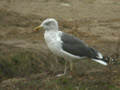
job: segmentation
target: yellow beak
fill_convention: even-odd
[[[43,28],[42,26],[37,26],[37,28],[36,26],[34,30],[37,31]]]

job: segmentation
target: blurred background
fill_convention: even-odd
[[[0,0],[0,90],[120,90],[120,1],[118,0]],[[104,66],[93,61],[87,60],[89,59],[83,60],[74,60],[74,73],[72,77],[69,76],[70,71],[68,67],[68,72],[66,76],[60,77],[56,77],[56,74],[63,73],[64,65],[64,59],[59,57],[54,56],[49,50],[46,45],[43,35],[44,35],[44,29],[38,32],[34,32],[34,28],[40,24],[44,20],[48,18],[54,18],[58,21],[59,25],[59,29],[63,31],[78,37],[83,40],[90,46],[96,49],[106,56],[111,57],[117,59],[115,64],[110,63],[109,66]]]

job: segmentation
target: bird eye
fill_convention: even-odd
[[[46,25],[50,25],[51,22],[47,22]]]

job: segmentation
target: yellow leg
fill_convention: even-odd
[[[74,63],[70,62],[70,74],[73,75],[73,64]]]
[[[67,70],[67,61],[65,60],[64,72],[64,76],[66,74]]]
[[[70,62],[70,70],[73,71],[73,64],[74,63]]]

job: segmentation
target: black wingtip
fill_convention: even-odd
[[[111,57],[103,57],[103,59],[102,60],[108,63],[115,63],[116,61],[116,59]]]

